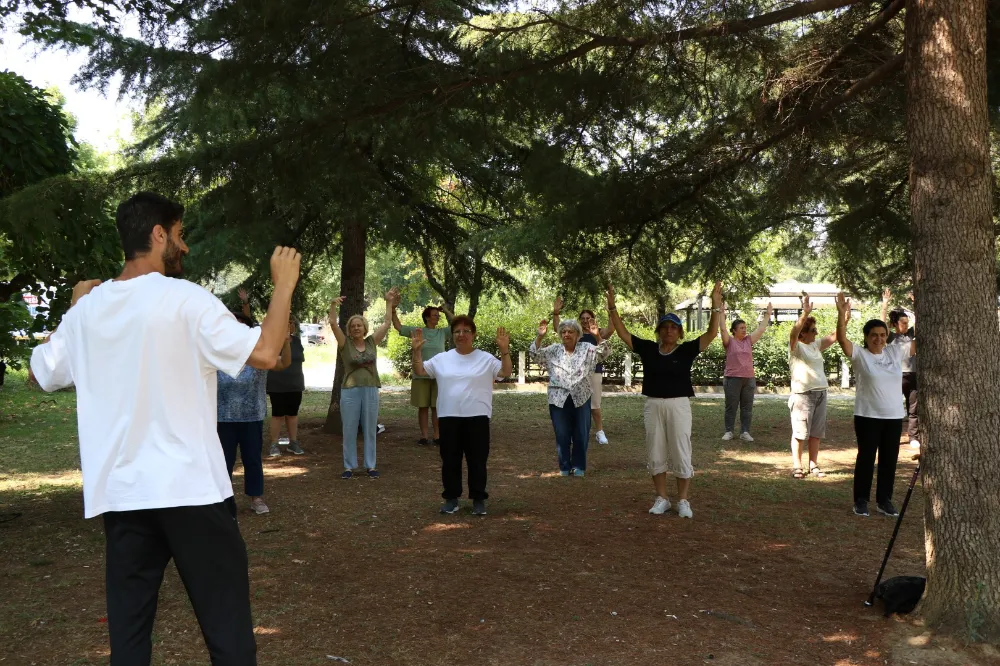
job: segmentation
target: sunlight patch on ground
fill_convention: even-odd
[[[842,632],[822,637],[822,641],[830,643],[840,642],[845,643],[850,643],[858,640],[858,635],[851,633]]]
[[[82,488],[82,474],[80,470],[68,470],[63,472],[54,474],[37,474],[31,473],[0,476],[0,492],[13,491],[33,491],[38,490],[44,486],[71,487]]]
[[[273,466],[265,467],[265,478],[286,478],[300,476],[309,472],[309,468],[291,465],[286,466]],[[242,470],[234,471],[234,477],[238,476],[242,476]]]
[[[472,526],[466,523],[434,523],[423,528],[423,531],[428,532],[443,532],[458,529],[468,529]]]
[[[254,635],[262,635],[267,636],[280,634],[280,629],[267,627],[254,627]]]

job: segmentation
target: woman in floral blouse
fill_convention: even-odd
[[[546,365],[549,374],[548,401],[550,413],[555,431],[560,472],[564,476],[584,476],[586,469],[586,455],[590,432],[592,387],[591,378],[597,364],[606,360],[610,353],[609,342],[605,341],[596,346],[587,342],[581,342],[582,329],[575,319],[567,319],[559,323],[558,330],[562,343],[540,347],[548,329],[548,320],[542,320],[539,325],[537,339],[530,345],[529,352],[537,363]]]

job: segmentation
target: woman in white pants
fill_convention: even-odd
[[[658,343],[632,336],[622,322],[615,305],[615,293],[612,285],[608,287],[607,302],[610,320],[625,345],[640,356],[643,364],[642,394],[647,397],[644,413],[648,462],[657,496],[649,513],[662,514],[671,509],[667,488],[667,472],[676,477],[679,517],[693,518],[688,496],[693,469],[691,462],[691,438],[692,420],[690,400],[694,393],[691,377],[691,367],[695,358],[710,345],[717,335],[722,304],[721,283],[717,282],[712,293],[712,313],[708,331],[695,340],[681,344],[684,332],[680,318],[674,312],[661,317],[656,329]]]

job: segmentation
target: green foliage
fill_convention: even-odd
[[[72,169],[75,156],[75,145],[70,133],[70,121],[62,111],[60,105],[49,100],[45,91],[31,86],[24,78],[4,69],[0,74],[0,199],[27,185],[55,175],[67,173]]]

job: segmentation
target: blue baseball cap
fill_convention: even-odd
[[[672,323],[683,329],[682,321],[678,315],[674,313],[668,313],[660,318],[657,325],[656,330],[657,333],[664,325],[668,323]]]

